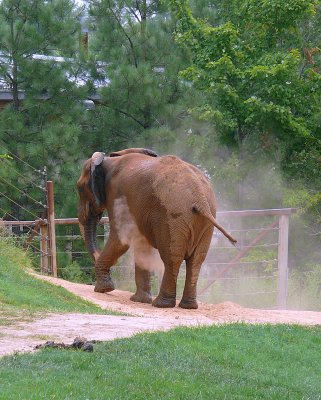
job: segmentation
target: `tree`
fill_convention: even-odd
[[[1,56],[0,73],[1,85],[12,93],[12,103],[0,112],[0,138],[2,147],[11,152],[38,169],[47,164],[50,177],[61,181],[60,189],[69,185],[70,174],[74,177],[75,173],[72,162],[80,156],[77,154],[78,142],[81,131],[81,117],[83,110],[80,102],[84,95],[83,90],[74,83],[81,70],[76,58],[79,48],[79,11],[72,0],[54,0],[45,2],[38,0],[3,0],[0,5],[0,50]],[[57,196],[59,210],[59,204],[68,207],[68,203],[61,201]],[[18,172],[29,174],[28,170]]]
[[[300,208],[305,214],[305,220],[296,219],[296,224],[292,224],[293,236],[291,262],[297,269],[310,268],[313,263],[320,264],[321,184],[321,136],[320,111],[321,97],[320,21],[321,1],[290,0],[285,2],[280,0],[235,0],[201,1],[202,7],[196,10],[201,18],[194,17],[187,0],[170,0],[177,23],[176,38],[181,45],[189,49],[192,59],[191,65],[180,74],[206,95],[206,101],[193,109],[199,118],[209,121],[214,127],[211,134],[198,140],[206,156],[215,151],[220,161],[219,151],[214,150],[218,140],[229,148],[221,158],[221,163],[215,162],[208,169],[228,198],[237,199],[233,207],[274,207],[287,206]],[[206,23],[204,18],[206,6],[210,8],[209,19]],[[309,237],[305,242],[302,237]]]
[[[34,56],[53,55],[73,56],[75,49],[75,43],[74,39],[76,32],[78,35],[78,26],[74,9],[74,3],[69,0],[60,0],[44,2],[39,0],[25,1],[27,0],[3,0],[0,5],[0,19],[1,25],[0,36],[0,48],[2,57],[7,62],[2,63],[0,71],[2,82],[12,91],[13,99],[13,106],[16,111],[19,107],[19,95],[18,91],[23,89],[30,84],[30,67],[36,63]]]
[[[162,133],[171,122],[172,117],[177,111],[178,104],[183,92],[178,76],[178,71],[184,67],[186,56],[172,40],[173,24],[167,9],[161,1],[149,1],[145,0],[135,1],[118,1],[104,0],[91,2],[90,13],[94,20],[94,37],[91,48],[92,61],[99,61],[100,68],[95,70],[93,77],[102,79],[103,85],[98,92],[100,97],[99,103],[92,115],[96,141],[105,149],[119,148],[139,139],[144,131],[154,129],[161,129]]]
[[[182,72],[181,76],[193,82],[196,87],[207,94],[207,102],[197,109],[201,118],[212,121],[224,143],[240,145],[250,136],[255,137],[264,144],[268,137],[274,150],[282,146],[282,160],[284,169],[307,149],[312,156],[314,148],[320,153],[321,145],[320,116],[319,108],[321,99],[321,77],[317,58],[313,59],[313,55],[308,59],[303,48],[315,48],[316,37],[311,43],[311,34],[308,38],[302,29],[302,24],[314,25],[317,21],[316,12],[320,2],[312,1],[292,0],[288,2],[257,0],[227,2],[223,0],[215,3],[218,10],[216,20],[217,26],[213,26],[200,19],[194,18],[186,0],[182,1],[171,0],[171,4],[178,22],[176,36],[179,43],[190,50],[193,64]],[[317,161],[314,154],[314,166],[310,168],[306,177],[314,171],[314,179],[318,178]],[[305,175],[299,166],[295,173]]]

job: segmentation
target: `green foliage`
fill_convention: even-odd
[[[176,40],[191,52],[191,65],[181,72],[182,76],[207,96],[191,109],[195,117],[210,123],[214,127],[205,134],[193,140],[198,149],[195,154],[211,175],[219,194],[219,204],[231,209],[248,208],[299,207],[304,215],[304,224],[296,217],[291,226],[293,233],[290,239],[290,257],[294,269],[301,269],[307,256],[319,265],[320,257],[315,249],[320,247],[321,200],[319,195],[321,188],[320,175],[321,171],[320,156],[321,151],[320,110],[321,95],[320,84],[320,1],[293,0],[286,2],[278,0],[268,1],[262,0],[193,2],[171,0],[171,5],[177,20]]]
[[[8,400],[21,397],[31,399],[66,398],[81,398],[100,399],[104,396],[111,399],[227,399],[242,399],[249,398],[272,399],[289,398],[293,399],[318,398],[320,393],[320,347],[321,343],[320,328],[316,327],[306,328],[295,326],[268,325],[262,326],[236,324],[195,328],[180,328],[164,333],[145,333],[132,338],[103,343],[95,345],[93,353],[49,349],[34,354],[5,357],[0,360],[0,398]],[[44,365],[46,373],[46,385],[43,384]]]
[[[69,186],[70,178],[76,179],[76,171],[63,165],[78,160],[79,139],[81,131],[81,122],[83,111],[80,102],[84,96],[84,90],[76,86],[75,82],[81,70],[76,59],[71,59],[78,47],[79,24],[77,20],[78,11],[71,0],[60,0],[44,2],[38,0],[28,1],[3,1],[0,5],[0,51],[4,61],[0,68],[1,85],[11,93],[13,102],[0,112],[0,142],[5,151],[13,153],[36,169],[42,169],[46,165],[51,178],[57,180],[61,186]],[[37,180],[33,171],[23,163],[18,166],[18,173],[21,177],[25,176],[33,181]],[[66,208],[70,212],[71,205],[58,201],[57,207]],[[15,201],[21,200],[11,188],[9,193]],[[12,179],[17,175],[14,171],[15,166],[13,162],[10,174]],[[10,213],[19,218],[12,204]],[[23,199],[27,207],[30,200]],[[38,179],[37,185],[41,185],[41,179]],[[27,191],[33,196],[33,190]],[[23,218],[30,219],[30,215]],[[20,95],[24,96],[23,102]]]
[[[268,2],[262,0],[236,1],[229,7],[231,12],[227,15],[225,11],[226,2],[218,2],[216,7],[222,19],[216,27],[193,17],[187,1],[182,2],[174,0],[171,3],[178,21],[177,41],[190,50],[193,64],[182,72],[183,77],[193,82],[196,87],[207,94],[207,99],[203,109],[199,109],[200,117],[209,120],[214,124],[222,139],[229,144],[235,142],[241,145],[247,136],[255,134],[267,135],[274,141],[276,137],[284,149],[283,168],[286,169],[290,159],[297,157],[306,147],[321,149],[319,109],[321,80],[316,61],[307,62],[301,46],[313,46],[311,42],[307,43],[303,32],[297,26],[316,23],[314,18],[319,2],[295,0],[285,3],[279,0]],[[311,177],[311,168],[307,174],[299,168],[295,171],[307,177],[317,180],[320,172],[320,166],[317,161],[314,165],[315,173]],[[245,11],[239,22],[240,11]]]
[[[113,149],[126,146],[130,142],[137,141],[145,130],[162,128],[169,124],[173,105],[176,105],[184,93],[178,78],[178,71],[185,66],[185,55],[172,40],[173,23],[167,11],[162,2],[141,0],[134,5],[132,1],[103,1],[94,3],[89,11],[94,18],[95,34],[91,48],[93,57],[88,61],[94,64],[99,60],[99,69],[93,67],[93,78],[99,76],[109,83],[98,91],[101,98],[96,108],[92,113],[95,132],[93,139],[105,149]]]
[[[255,33],[260,33],[261,36],[266,36],[270,43],[274,41],[276,44],[280,37],[284,37],[289,33],[295,32],[299,23],[305,18],[314,16],[316,12],[316,6],[320,3],[315,0],[310,1],[302,0],[292,0],[285,2],[281,2],[277,0],[248,0],[245,5],[248,18],[255,22],[257,30]]]
[[[68,264],[62,269],[61,276],[63,279],[74,282],[85,283],[89,283],[88,277],[84,274],[84,272],[81,267],[77,261],[73,261],[72,263]]]

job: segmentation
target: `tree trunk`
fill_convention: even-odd
[[[20,104],[19,96],[18,79],[18,69],[17,64],[15,59],[13,59],[13,67],[11,84],[11,88],[13,99],[13,108],[15,111],[19,110]]]
[[[141,13],[141,44],[142,54],[141,52],[142,57],[142,61],[145,62],[146,60],[146,32],[147,12],[147,1],[145,0],[143,0],[142,4]]]

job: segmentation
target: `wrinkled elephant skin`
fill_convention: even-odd
[[[174,156],[158,156],[151,150],[135,148],[112,153],[108,156],[100,152],[94,153],[90,159],[86,161],[77,184],[80,199],[78,216],[81,230],[88,250],[95,262],[96,280],[95,292],[109,292],[115,288],[109,270],[130,247],[134,254],[136,293],[131,297],[133,301],[152,304],[157,307],[167,308],[176,306],[176,293],[177,277],[181,263],[185,260],[186,266],[186,279],[182,298],[179,307],[197,309],[197,282],[201,266],[206,256],[215,226],[232,242],[237,242],[216,221],[216,200],[209,181],[199,169]],[[110,223],[110,234],[107,242],[101,252],[97,249],[96,228],[104,210],[107,210]],[[164,271],[159,293],[152,303],[151,288],[151,271],[155,270]]]

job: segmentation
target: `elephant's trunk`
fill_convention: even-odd
[[[96,261],[99,256],[99,251],[98,249],[96,236],[97,226],[99,220],[98,216],[92,216],[87,218],[83,225],[82,223],[79,223],[81,233],[88,251],[93,259]]]

